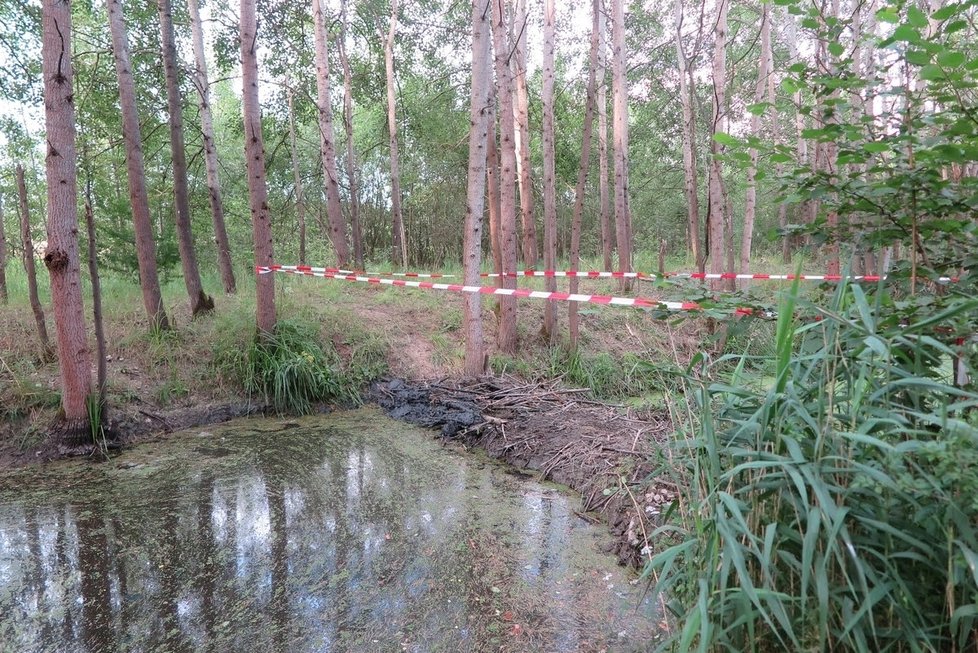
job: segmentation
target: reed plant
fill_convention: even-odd
[[[674,626],[661,648],[682,651],[978,651],[978,393],[951,373],[963,329],[972,329],[978,302],[966,296],[951,298],[914,319],[882,286],[868,294],[857,286],[840,285],[826,310],[804,305],[796,284],[781,301],[772,356],[760,362],[745,354],[712,360],[699,355],[683,376],[685,402],[674,402],[675,418],[683,427],[668,457],[683,493],[654,536],[668,545],[650,559],[646,571]],[[798,320],[806,312],[817,319]]]

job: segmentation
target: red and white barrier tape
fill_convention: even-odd
[[[354,275],[361,274],[358,271],[335,268],[328,268],[300,265],[274,265],[270,267],[272,271],[305,272],[324,273],[346,275]],[[373,277],[388,276],[418,278],[453,278],[455,275],[436,273],[398,272],[370,272],[362,274]]]
[[[291,266],[274,265],[270,266],[256,266],[256,273],[261,274],[276,272],[374,284],[476,294],[511,296],[521,298],[546,299],[552,301],[566,301],[606,305],[627,306],[673,310],[700,310],[701,306],[694,302],[684,302],[662,301],[639,297],[631,298],[608,296],[539,291],[524,289],[510,289],[491,286],[471,286],[422,281],[413,281],[347,274],[331,271],[325,268],[314,269],[308,266]]]
[[[793,274],[731,273],[708,273],[688,272],[666,273],[662,275],[640,272],[599,271],[549,270],[523,270],[509,273],[480,273],[481,277],[567,277],[590,278],[634,278],[654,280],[661,278],[685,278],[697,280],[739,280],[800,281],[835,281],[876,282],[887,279],[886,275],[835,275],[831,274],[813,275],[805,274],[797,275]],[[936,280],[940,283],[957,283],[960,277],[940,277]]]

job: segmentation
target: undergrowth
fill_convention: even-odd
[[[686,406],[674,410],[674,421],[683,427],[666,468],[683,492],[654,538],[672,544],[651,559],[645,571],[677,624],[662,648],[683,651],[978,651],[978,396],[972,386],[957,387],[947,370],[958,354],[957,335],[969,332],[978,302],[968,296],[950,299],[928,316],[909,317],[884,308],[900,307],[883,291],[869,297],[858,287],[840,287],[818,322],[796,323],[797,284],[780,308],[771,356],[751,361],[751,354],[695,359],[682,378]],[[772,369],[770,382],[759,383],[752,369]]]

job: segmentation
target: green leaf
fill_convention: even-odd
[[[959,31],[968,27],[969,23],[964,20],[957,20],[949,23],[945,26],[943,30],[945,34],[951,34]]]
[[[921,35],[917,28],[907,24],[901,24],[893,32],[892,38],[897,41],[913,42],[914,43],[920,42],[922,39]]]
[[[714,141],[722,145],[732,147],[736,147],[740,145],[740,141],[736,138],[728,134],[721,132],[717,132],[713,137]]]
[[[955,4],[949,4],[937,10],[931,14],[931,18],[937,21],[943,21],[961,12],[962,6],[959,4],[953,3]]]
[[[965,62],[965,55],[959,51],[953,50],[949,50],[939,54],[936,59],[940,65],[945,67],[952,68],[960,66]]]
[[[905,57],[908,62],[914,65],[923,66],[931,63],[931,55],[924,50],[916,49],[906,50]]]
[[[924,80],[939,80],[945,78],[945,72],[939,65],[930,64],[922,67],[919,72],[920,78]]]
[[[863,149],[868,152],[873,153],[880,153],[890,151],[891,147],[888,143],[876,141],[871,141],[873,142],[868,142],[863,145]]]
[[[771,105],[770,103],[766,102],[757,103],[751,104],[746,107],[747,111],[753,115],[759,116],[763,116],[763,115]]]
[[[830,54],[836,57],[840,57],[845,51],[845,47],[840,43],[836,41],[828,43],[828,50]]]
[[[876,16],[878,21],[886,23],[894,24],[898,23],[900,19],[898,14],[895,10],[887,8],[877,10]]]
[[[922,29],[928,27],[928,17],[917,6],[910,5],[907,12],[908,23],[914,27]]]
[[[793,94],[801,89],[800,87],[794,79],[790,78],[784,78],[781,83],[782,88],[785,92],[789,94]]]

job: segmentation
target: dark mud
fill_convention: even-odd
[[[660,468],[662,447],[671,435],[672,425],[666,414],[650,412],[636,415],[625,409],[591,401],[579,390],[523,383],[503,377],[469,382],[414,383],[396,379],[375,384],[369,395],[393,418],[436,429],[466,445],[482,448],[491,456],[542,479],[568,486],[581,494],[580,513],[605,522],[615,537],[611,550],[623,564],[640,569],[656,546],[648,538],[676,494],[674,486],[654,474]]]

